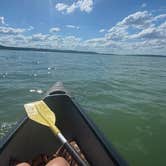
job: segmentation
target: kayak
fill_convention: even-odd
[[[43,100],[46,105],[56,114],[56,124],[66,138],[66,139],[70,141],[74,141],[83,155],[90,165],[95,166],[102,166],[123,165],[127,165],[125,160],[121,157],[111,144],[107,140],[102,133],[96,126],[87,114],[85,110],[80,107],[65,89],[61,82],[57,82],[47,93]],[[20,161],[28,161],[36,156],[40,154],[46,154],[51,155],[58,151],[62,146],[58,139],[50,132],[49,128],[34,122],[26,116],[18,122],[14,127],[3,139],[0,143],[0,166],[9,166],[12,159],[16,159]]]

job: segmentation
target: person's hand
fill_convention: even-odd
[[[50,161],[45,165],[47,166],[69,166],[68,162],[63,158],[62,157],[58,157],[56,158],[55,158]],[[21,163],[16,165],[17,166],[31,166],[31,165],[25,162]]]
[[[63,158],[62,157],[58,157],[54,159],[47,163],[46,166],[69,166],[68,162]]]

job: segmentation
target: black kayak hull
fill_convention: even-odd
[[[44,99],[44,101],[56,114],[56,123],[59,128],[68,140],[75,140],[79,146],[86,158],[92,166],[101,166],[122,165],[126,165],[126,163],[114,149],[97,128],[86,114],[84,110],[71,98],[63,88],[61,84],[56,84],[47,95]],[[57,139],[50,131],[47,127],[40,125],[25,117],[1,143],[0,148],[0,166],[8,166],[11,159],[18,159],[22,161],[26,161],[30,159],[39,154],[44,153],[50,154],[55,153],[61,144]]]

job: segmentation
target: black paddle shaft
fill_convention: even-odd
[[[64,145],[67,150],[73,157],[78,163],[79,166],[89,166],[89,164],[82,159],[81,158],[71,145],[70,145],[67,141]]]

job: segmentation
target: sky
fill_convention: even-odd
[[[8,46],[25,47],[31,47],[44,48],[72,50],[93,51],[106,53],[129,54],[155,54],[166,55],[166,0],[0,0],[0,44]]]

